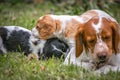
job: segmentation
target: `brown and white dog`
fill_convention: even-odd
[[[35,28],[32,31],[34,36],[38,37],[44,41],[45,40],[53,37],[57,37],[60,39],[64,40],[69,46],[70,50],[66,58],[64,63],[66,64],[70,63],[69,62],[73,64],[83,66],[81,67],[89,68],[93,66],[94,65],[96,65],[96,68],[98,68],[104,65],[109,63],[113,65],[117,65],[120,63],[114,63],[118,61],[120,61],[117,57],[117,59],[114,58],[119,56],[118,52],[119,42],[119,26],[116,20],[106,13],[100,10],[89,10],[80,16],[76,16],[60,15],[59,16],[55,15],[47,15],[40,17],[37,23]]]
[[[76,42],[75,51],[76,51],[75,56],[74,55],[74,51],[70,53],[71,55],[67,58],[66,59],[65,63],[68,63],[70,57],[70,62],[72,62],[77,65],[84,66],[82,67],[89,68],[95,66],[95,67],[97,70],[97,72],[102,73],[100,72],[106,73],[110,71],[110,70],[115,71],[120,70],[120,54],[118,54],[119,52],[119,47],[120,35],[118,22],[116,20],[106,13],[102,11],[98,10],[89,10],[80,16],[80,17],[84,17],[84,20],[86,17],[87,22],[84,22],[79,28],[75,37]],[[72,57],[74,56],[74,58]]]
[[[79,18],[81,17],[77,16],[61,15],[47,15],[40,17],[38,21],[37,22],[36,27],[32,29],[32,32],[34,36],[40,38],[42,40],[44,41],[42,42],[46,41],[46,40],[51,38],[56,37],[66,42],[68,45],[71,51],[72,46],[73,47],[75,47],[75,38],[74,38],[77,31],[80,25],[82,20],[80,21],[79,21],[80,19]],[[41,43],[43,44],[45,43]]]

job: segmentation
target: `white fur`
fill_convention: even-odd
[[[22,27],[16,26],[4,26],[4,28],[6,28],[9,32],[7,34],[7,39],[10,35],[12,31],[13,32],[15,29],[17,31],[22,30],[30,33],[30,31]],[[18,29],[18,27],[19,27],[19,28]]]
[[[104,17],[109,19],[113,21],[113,22],[117,22],[115,19],[106,13],[100,10],[92,10],[98,13],[99,15],[99,17]]]
[[[4,52],[2,53],[7,53],[7,51],[5,47],[4,46],[2,38],[0,36],[0,49]]]
[[[18,31],[21,30],[28,32],[31,32],[29,30],[22,27],[16,26],[3,26],[6,28],[11,32],[14,30]],[[18,29],[18,27],[19,27],[19,28]]]
[[[92,18],[97,16],[93,16],[89,15],[89,11],[93,11],[97,13],[99,15],[97,15],[100,19],[100,17],[103,18],[104,17],[113,21],[113,22],[117,22],[115,19],[105,12],[100,10],[92,9],[94,10],[90,10],[82,14],[80,17],[83,23],[85,23],[91,19]],[[87,18],[87,19],[86,20],[86,18]]]
[[[62,23],[62,28],[65,29],[66,25],[67,22],[72,20],[73,19],[74,19],[81,23],[82,21],[79,16],[75,15],[77,16],[69,15],[51,15],[49,16],[56,20],[60,20]]]
[[[35,50],[32,52],[35,53],[37,52],[38,54],[38,49],[40,49],[40,53],[44,52],[43,51],[44,45],[46,41],[46,40],[39,39],[39,34],[36,28],[33,28],[31,32],[32,32],[32,36],[30,38],[30,44],[32,45],[31,49]],[[35,41],[37,41],[40,40],[39,42],[40,42],[37,46],[32,43]]]
[[[64,53],[64,52],[56,47],[56,46],[52,44],[53,50],[52,48],[53,51],[56,50],[62,53]]]
[[[39,34],[36,28],[34,27],[31,32],[32,32],[32,35],[37,38],[39,38]]]
[[[90,53],[86,54],[84,50],[83,53],[80,55],[82,56],[80,56],[77,58],[76,58],[74,53],[75,51],[75,47],[74,47],[72,48],[71,49],[66,58],[64,62],[65,65],[72,64],[83,67],[86,69],[92,69],[90,68],[94,65],[90,63],[92,62],[92,55]]]
[[[101,32],[100,31],[102,24],[102,18],[100,16],[98,24],[96,24],[92,23],[92,26],[95,30],[97,34]]]
[[[41,54],[43,51],[44,45],[46,41],[47,40],[41,40],[33,36],[32,37],[31,35],[30,40],[29,42],[31,46],[30,47],[32,51],[32,53],[36,54],[37,52],[38,54],[39,49]],[[36,45],[32,44],[36,41],[38,41],[40,42]]]

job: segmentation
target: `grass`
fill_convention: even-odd
[[[67,65],[63,65],[63,60],[61,59],[57,59],[53,58],[46,61],[41,61],[43,60],[38,61],[34,59],[32,60],[28,60],[28,58],[21,53],[12,52],[14,53],[9,53],[5,55],[0,55],[0,80],[120,80],[120,72],[111,72],[106,75],[103,75],[100,77],[93,75],[92,72],[84,70],[83,68],[72,65],[66,66]],[[56,5],[51,4],[53,3],[37,4],[32,4],[18,3],[14,5],[12,5],[9,3],[0,3],[0,26],[13,25],[22,26],[26,28],[31,29],[35,26],[36,20],[42,15],[51,13],[56,14],[63,14],[74,15],[78,15],[84,12],[84,9],[81,7],[76,6],[74,7],[70,6]],[[120,11],[119,6],[120,5],[116,6],[113,4],[109,9],[105,10],[113,16],[120,22]]]

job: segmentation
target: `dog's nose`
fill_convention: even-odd
[[[97,55],[99,60],[105,61],[107,57],[107,53],[101,53],[103,54],[99,54]]]

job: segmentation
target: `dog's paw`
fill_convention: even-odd
[[[36,60],[39,60],[39,58],[37,54],[32,53],[28,55],[28,60],[34,60],[32,59]]]

